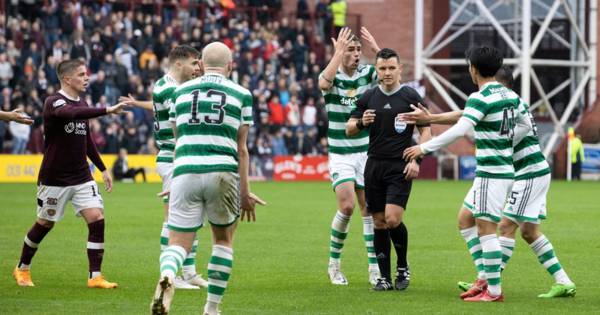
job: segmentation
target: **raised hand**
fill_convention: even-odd
[[[333,45],[335,49],[335,53],[341,53],[345,52],[351,41],[352,35],[351,29],[347,27],[344,27],[340,32],[337,39],[331,38]]]
[[[377,43],[375,39],[370,33],[367,29],[365,26],[361,27],[361,37],[364,41],[375,54],[379,52],[380,48]]]

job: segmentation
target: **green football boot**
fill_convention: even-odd
[[[545,298],[566,297],[574,297],[576,293],[576,288],[575,284],[568,284],[570,285],[560,284],[558,283],[553,285],[548,293],[546,293],[538,295],[539,298]]]

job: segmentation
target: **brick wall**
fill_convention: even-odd
[[[347,0],[348,8],[348,14],[360,14],[362,25],[368,28],[378,42],[381,47],[387,47],[396,50],[400,55],[402,61],[405,65],[404,79],[409,80],[413,77],[414,48],[415,0]],[[425,0],[425,14],[425,44],[431,39],[433,31],[434,0]],[[284,12],[290,12],[295,11],[297,0],[284,0]],[[309,5],[312,11],[316,2],[315,0],[309,0]],[[353,30],[357,32],[360,30]]]

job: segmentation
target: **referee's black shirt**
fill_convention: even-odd
[[[370,109],[375,110],[375,119],[373,123],[367,127],[369,131],[369,141],[368,154],[369,158],[382,159],[397,159],[403,162],[403,151],[412,145],[412,137],[415,125],[408,124],[396,118],[399,113],[409,112],[413,111],[409,104],[417,105],[417,103],[425,104],[420,96],[413,88],[406,86],[402,86],[390,93],[384,92],[381,86],[378,86],[366,91],[356,103],[356,108],[351,114],[352,118],[361,118],[366,110]]]

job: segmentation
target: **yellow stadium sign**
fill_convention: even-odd
[[[0,154],[0,183],[36,183],[43,156],[41,155],[14,155]],[[128,166],[137,168],[142,167],[146,170],[147,181],[157,183],[162,181],[156,170],[155,155],[128,155]],[[110,172],[118,155],[104,154],[102,158]],[[93,164],[90,163],[90,168],[96,181],[102,182],[102,175]],[[142,182],[142,177],[138,174],[135,181]]]

